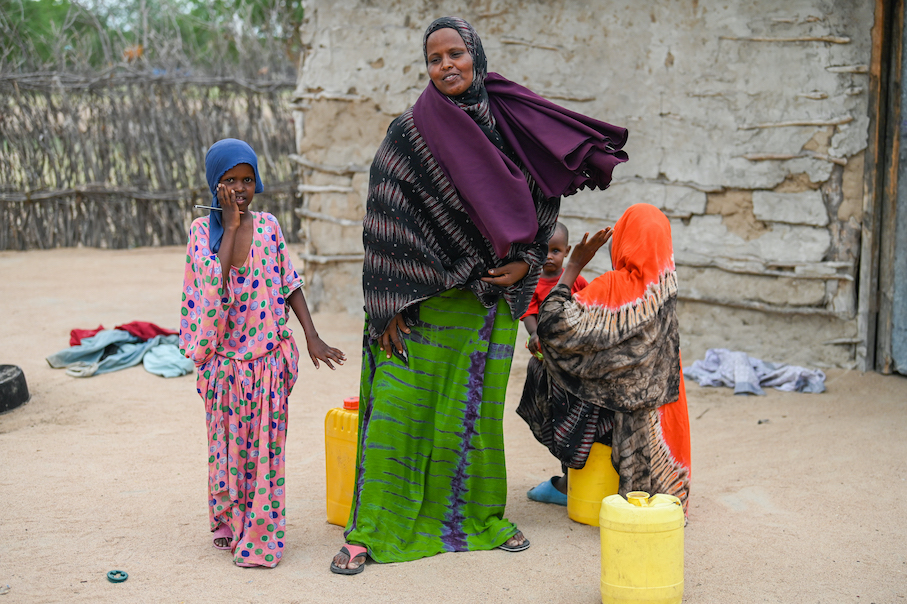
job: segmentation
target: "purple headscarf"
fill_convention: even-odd
[[[430,82],[413,107],[414,123],[447,177],[455,186],[470,217],[501,258],[505,258],[512,243],[532,243],[538,228],[531,191],[520,167],[508,157],[499,141],[503,138],[548,197],[559,197],[572,194],[586,186],[603,189],[609,185],[614,166],[629,159],[622,148],[627,138],[627,130],[565,109],[494,73],[487,73],[487,61],[479,36],[468,22],[456,17],[444,17],[431,23],[423,39],[423,52],[427,62],[427,38],[436,31],[445,27],[457,31],[473,59],[474,78],[469,90],[456,97],[446,97]]]

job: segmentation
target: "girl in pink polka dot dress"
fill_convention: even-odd
[[[197,364],[197,390],[205,403],[208,440],[209,515],[214,547],[232,552],[235,565],[274,567],[281,561],[285,540],[285,448],[288,398],[297,377],[298,351],[287,321],[290,307],[303,325],[309,356],[317,369],[320,361],[332,369],[346,360],[343,352],[322,342],[315,329],[301,289],[303,282],[294,269],[279,224],[272,214],[248,211],[255,194],[263,190],[254,151],[245,142],[229,138],[213,144],[206,157],[206,175],[216,208],[209,216],[196,219],[190,228],[182,297],[180,346],[183,353]]]

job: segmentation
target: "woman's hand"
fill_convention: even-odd
[[[589,232],[585,233],[580,243],[576,244],[571,254],[568,265],[573,265],[581,270],[590,262],[600,248],[611,238],[612,232],[612,227],[607,227],[595,233],[589,239]]]
[[[339,349],[328,346],[318,335],[311,338],[307,337],[307,349],[310,357],[316,369],[319,368],[319,360],[323,361],[331,370],[335,369],[332,361],[338,365],[342,365],[346,359],[345,354]]]
[[[404,350],[403,345],[400,339],[399,332],[410,334],[410,329],[406,324],[401,314],[398,313],[391,319],[382,335],[380,336],[378,341],[379,349],[386,352],[388,360],[392,355],[395,348],[399,354],[404,355]]]
[[[488,271],[490,277],[482,277],[482,281],[498,286],[505,287],[512,285],[516,283],[526,276],[529,270],[529,264],[522,260],[514,261],[497,268],[493,268]]]
[[[235,198],[235,192],[220,182],[217,186],[217,195],[219,203],[222,209],[222,215],[221,220],[225,231],[229,229],[235,230],[239,228],[242,212],[238,208]]]

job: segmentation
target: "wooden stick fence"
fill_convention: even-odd
[[[77,246],[120,248],[139,246],[185,244],[189,223],[204,212],[192,209],[193,204],[211,202],[204,176],[204,156],[209,144],[227,136],[246,140],[257,151],[265,192],[256,196],[255,209],[273,212],[281,223],[287,240],[295,243],[301,218],[294,212],[300,195],[297,186],[297,165],[288,157],[296,150],[290,95],[295,83],[288,80],[255,82],[234,78],[142,73],[116,67],[97,74],[36,73],[0,75],[0,250]]]

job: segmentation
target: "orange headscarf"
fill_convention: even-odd
[[[612,271],[608,271],[596,278],[585,288],[574,295],[575,299],[586,306],[603,306],[615,312],[626,305],[640,302],[650,288],[655,287],[675,270],[670,222],[661,210],[651,204],[639,203],[629,207],[614,226],[611,244]]]

